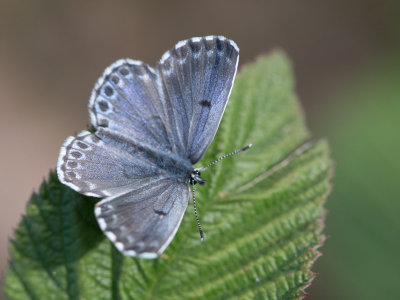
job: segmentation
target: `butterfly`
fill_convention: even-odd
[[[61,148],[58,160],[57,171],[59,180],[76,191],[85,195],[104,198],[95,205],[95,215],[100,228],[118,250],[127,255],[145,258],[156,258],[166,249],[178,230],[190,198],[190,187],[196,183],[205,184],[200,172],[194,166],[202,157],[214,138],[228,101],[238,66],[239,50],[235,42],[221,36],[193,37],[177,43],[175,47],[163,54],[155,69],[138,60],[124,59],[118,60],[106,69],[95,85],[89,101],[89,111],[93,132],[83,131],[76,136],[68,137]],[[198,219],[193,192],[194,209],[202,238],[202,230]]]

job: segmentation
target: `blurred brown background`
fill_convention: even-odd
[[[398,150],[400,109],[398,87],[400,36],[400,6],[398,1],[348,0],[344,1],[241,1],[237,0],[215,1],[54,1],[0,0],[0,187],[1,193],[0,228],[0,278],[4,277],[7,260],[7,243],[19,221],[31,194],[55,166],[60,146],[66,137],[85,128],[88,123],[87,103],[92,87],[107,65],[122,57],[135,58],[154,65],[164,51],[172,47],[177,41],[191,37],[213,34],[224,35],[236,41],[241,50],[241,64],[254,60],[257,55],[278,48],[283,49],[293,61],[297,85],[297,92],[304,107],[309,126],[316,135],[329,137],[338,165],[334,193],[328,203],[329,214],[326,232],[330,237],[322,249],[323,255],[313,268],[320,274],[308,291],[311,299],[377,299],[375,295],[388,295],[380,299],[393,299],[400,272],[389,269],[399,265],[399,259],[392,261],[385,251],[397,258],[399,224],[394,213],[399,207],[399,188],[392,183],[386,196],[379,193],[379,188],[388,191],[387,183],[399,174],[399,158],[394,154],[388,154],[385,142],[392,141],[391,148]],[[383,166],[377,155],[385,158],[388,168],[382,168],[382,173],[355,184],[351,183],[368,164],[367,173],[373,173],[374,164]],[[374,145],[375,152],[355,166],[351,157],[370,151],[370,141],[378,141],[374,136],[384,139]],[[385,124],[384,133],[378,129],[368,130],[376,124]],[[373,121],[376,109],[382,108],[379,120]],[[351,144],[364,135],[364,143]],[[379,79],[382,84],[375,89],[374,85]],[[367,188],[373,193],[359,194]],[[358,241],[361,231],[364,244]],[[363,112],[368,98],[367,112]],[[384,238],[380,232],[389,233]],[[372,196],[371,202],[365,201]]]

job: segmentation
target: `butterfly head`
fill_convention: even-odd
[[[206,180],[201,177],[200,169],[194,169],[190,175],[189,179],[189,183],[192,185],[198,183],[201,185],[204,185],[206,182]]]

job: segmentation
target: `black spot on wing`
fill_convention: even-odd
[[[112,96],[114,92],[113,93],[113,89],[109,86],[106,86],[104,89],[105,94],[108,96]]]
[[[70,171],[66,173],[69,177],[73,179],[76,178],[76,174],[74,172]]]
[[[219,39],[216,39],[216,45],[217,51],[220,51],[218,52],[222,51],[224,43],[224,42]]]
[[[79,141],[76,143],[78,144],[76,145],[82,149],[87,149],[89,146],[86,144],[80,141]]]
[[[72,168],[76,168],[78,165],[78,163],[74,161],[68,161],[68,167]],[[65,166],[63,164],[63,166],[65,170]]]
[[[189,44],[188,42],[190,48],[192,52],[193,53],[197,53],[201,50],[201,46],[202,46],[200,42],[196,41],[196,42],[192,40],[189,40]]]
[[[105,112],[107,111],[109,107],[107,102],[103,101],[100,101],[98,104],[101,111]]]
[[[109,125],[109,121],[105,119],[101,119],[98,121],[98,125],[104,127],[108,127]]]
[[[167,215],[167,213],[163,211],[154,209],[154,212],[158,215],[163,216]]]
[[[74,158],[79,159],[81,156],[82,158],[82,154],[79,152],[75,151],[70,153]]]
[[[118,84],[120,80],[119,77],[118,77],[114,75],[114,76],[111,77],[112,81],[116,84]]]
[[[127,76],[129,74],[129,70],[123,67],[123,68],[120,69],[120,73],[125,76]]]
[[[199,100],[199,104],[206,107],[211,107],[211,102],[207,100],[201,100],[200,102]]]

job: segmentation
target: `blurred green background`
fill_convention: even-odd
[[[319,274],[308,291],[310,299],[399,299],[400,265],[400,183],[400,160],[398,154],[400,145],[400,1],[351,0],[347,1],[241,1],[237,0],[207,1],[55,1],[1,0],[0,5],[0,184],[2,208],[0,212],[0,278],[3,279],[7,261],[7,244],[32,192],[55,166],[60,146],[66,137],[83,129],[88,123],[87,102],[94,83],[106,66],[121,57],[132,57],[154,65],[163,52],[180,40],[194,36],[222,34],[236,41],[241,50],[241,64],[252,61],[257,55],[278,48],[282,49],[292,58],[297,84],[297,92],[303,105],[309,127],[317,137],[328,137],[337,166],[333,192],[327,203],[326,242],[321,249],[323,256],[318,259],[313,270]]]

